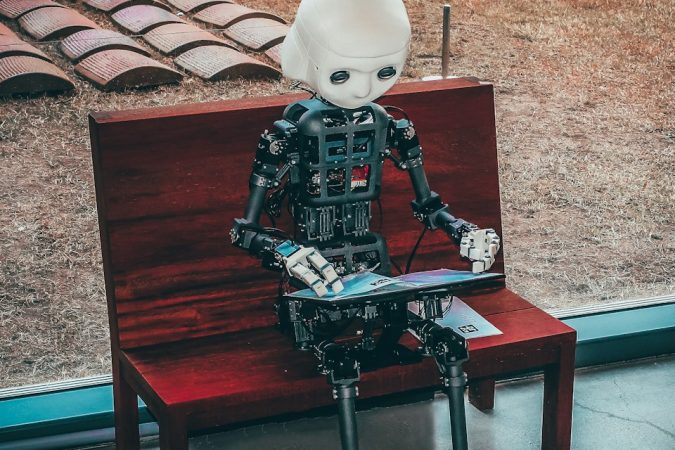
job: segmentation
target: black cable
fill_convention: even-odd
[[[284,294],[284,290],[283,287],[286,276],[287,276],[287,272],[285,270],[281,272],[281,275],[279,280],[278,291],[278,296],[277,301],[280,302]]]
[[[273,216],[271,212],[266,208],[264,208],[264,210],[266,214],[270,221],[273,228],[276,228],[276,221]]]
[[[385,111],[393,110],[399,112],[404,116],[406,120],[410,120],[408,115],[405,111],[400,108],[394,106],[388,105],[386,105],[382,107],[386,110]]]
[[[316,98],[317,94],[315,91],[308,87],[304,85],[299,81],[295,81],[290,85],[290,89],[297,89],[305,91],[311,94],[313,96],[310,98]]]
[[[444,317],[446,313],[451,309],[453,301],[455,297],[456,296],[452,295],[450,297],[450,301],[447,307],[443,310],[442,314]]]
[[[289,216],[293,217],[292,205],[292,201],[294,201],[292,194],[289,197],[286,208],[286,210],[289,215]]]
[[[424,227],[407,261],[405,273],[407,274],[409,273],[412,262],[416,254],[418,248],[426,232],[427,228],[425,227]]]
[[[276,220],[273,218],[277,218],[281,217],[281,208],[283,204],[285,198],[288,192],[288,181],[280,187],[274,190],[267,195],[265,199],[264,206],[264,210],[267,216],[269,217],[273,227],[276,227]]]
[[[379,221],[379,231],[382,232],[383,224],[383,210],[382,206],[381,199],[378,197],[376,201],[377,202]],[[398,273],[402,275],[404,273],[399,265],[394,259],[390,257],[389,260],[394,267],[398,272]]]
[[[277,237],[281,239],[290,240],[290,237],[288,233],[280,229],[272,227],[263,227],[263,231],[264,231],[273,237]]]
[[[390,261],[391,263],[401,276],[404,273],[401,268],[396,261],[392,258],[390,258]]]

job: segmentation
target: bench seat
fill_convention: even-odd
[[[130,373],[133,387],[160,407],[165,405],[186,411],[188,428],[215,426],[294,412],[300,412],[333,404],[326,378],[316,372],[316,359],[312,353],[293,349],[291,340],[274,327],[264,328],[134,349],[123,352],[123,365]],[[470,380],[495,377],[552,364],[558,360],[561,346],[575,342],[573,330],[507,289],[500,288],[461,297],[504,333],[499,335],[469,340],[471,360],[465,366]],[[438,370],[432,357],[417,364],[387,367],[363,374],[359,386],[361,398],[377,397],[404,391],[440,386]],[[402,340],[411,349],[420,343],[409,333]]]

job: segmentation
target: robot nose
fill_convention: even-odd
[[[361,76],[358,80],[354,80],[353,89],[353,93],[355,97],[360,98],[365,98],[370,94],[371,90],[371,82],[368,76]]]

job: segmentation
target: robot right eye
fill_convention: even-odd
[[[331,73],[330,79],[331,83],[336,84],[342,84],[346,82],[350,77],[350,75],[348,71],[337,71],[332,74]]]
[[[392,78],[396,74],[396,70],[393,66],[389,66],[381,69],[378,73],[378,77],[380,80],[384,80]]]

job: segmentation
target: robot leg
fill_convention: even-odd
[[[462,368],[463,363],[469,359],[467,344],[464,338],[449,328],[443,327],[431,320],[422,320],[411,323],[411,328],[423,342],[425,352],[435,358],[442,376],[444,391],[448,397],[450,414],[453,450],[468,450],[468,445],[465,411],[464,394],[466,383],[466,376]]]
[[[356,385],[360,378],[360,364],[354,353],[354,349],[344,345],[337,344],[331,341],[325,341],[315,347],[316,352],[321,362],[322,372],[327,375],[328,381],[333,389],[333,397],[338,403],[338,411],[339,427],[342,446],[342,450],[359,450],[355,406],[356,398],[358,394],[358,389]]]

